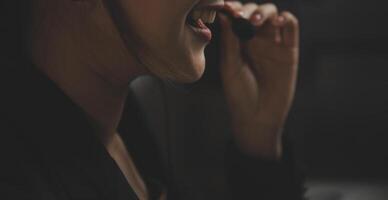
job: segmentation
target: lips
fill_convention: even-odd
[[[209,41],[210,41],[212,37],[212,33],[208,27],[207,25],[209,25],[215,22],[215,20],[217,13],[217,9],[218,11],[220,7],[223,7],[223,3],[222,5],[218,4],[219,5],[214,5],[200,6],[196,8],[193,9],[190,13],[187,19],[187,23],[190,28],[199,36],[203,38],[204,40]]]
[[[207,10],[193,10],[189,16],[189,19],[193,21],[201,20],[203,23],[207,23],[209,24],[214,23],[216,16],[217,12],[214,10],[209,10],[205,9]]]

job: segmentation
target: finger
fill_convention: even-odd
[[[220,61],[221,69],[221,73],[225,76],[233,76],[233,74],[237,73],[237,72],[242,65],[241,53],[241,49],[239,40],[235,35],[232,29],[232,27],[227,17],[221,14],[219,17],[220,18],[221,28]]]
[[[241,9],[243,5],[241,2],[237,1],[226,1],[225,4],[225,6],[229,6],[235,9]]]
[[[253,12],[253,14],[250,19],[253,24],[260,28],[257,33],[259,35],[264,35],[273,37],[273,39],[274,43],[278,44],[282,43],[282,38],[280,30],[276,25],[278,16],[278,9],[275,4],[270,3],[266,3],[268,4],[263,4],[257,7],[256,11]]]
[[[276,44],[280,44],[284,42],[283,34],[282,29],[284,26],[286,22],[286,20],[284,16],[280,15],[278,16],[277,16],[273,23],[273,24],[275,27],[275,42]]]
[[[243,17],[247,19],[249,19],[252,15],[253,14],[258,10],[259,6],[258,4],[252,3],[246,3],[248,4],[244,4],[242,8],[243,13]]]
[[[266,3],[268,4],[263,4],[257,7],[256,11],[253,13],[257,15],[257,14],[260,15],[261,19],[261,24],[265,23],[266,21],[270,21],[272,22],[278,15],[278,9],[275,5],[271,3]],[[251,16],[251,20],[252,18],[254,16]],[[258,25],[260,25],[259,23]]]
[[[284,22],[283,22],[281,30],[282,34],[283,42],[285,46],[293,47],[297,47],[299,44],[299,24],[298,20],[292,13],[286,11],[281,13],[282,14],[280,15],[284,17]]]
[[[243,10],[242,12],[243,7],[242,3],[238,1],[227,1],[229,2],[225,2],[225,9],[229,10],[235,17],[242,17],[243,15]]]
[[[254,3],[248,3],[244,5],[242,9],[242,17],[246,19],[250,20],[253,25],[260,26],[262,23],[263,18],[261,13],[260,13],[258,9],[259,9],[259,5]]]

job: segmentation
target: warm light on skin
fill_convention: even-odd
[[[129,164],[131,160],[125,147],[118,137],[117,128],[121,119],[129,88],[128,85],[131,79],[142,74],[150,73],[160,78],[183,82],[192,82],[197,80],[202,76],[205,65],[204,50],[207,44],[199,39],[186,25],[186,19],[191,9],[200,2],[206,1],[188,0],[109,0],[118,10],[111,10],[106,7],[102,0],[86,0],[82,1],[58,0],[36,0],[31,10],[32,15],[28,25],[32,24],[28,38],[32,63],[43,72],[61,88],[63,92],[85,112],[88,117],[101,141],[115,160],[130,184],[140,197],[144,194],[143,199],[147,199],[146,188],[138,174],[133,170],[134,166]],[[120,20],[115,22],[111,20],[114,15],[118,15],[115,20]]]
[[[192,82],[197,80],[202,76],[205,66],[205,60],[204,51],[207,44],[195,35],[186,24],[186,20],[190,11],[196,6],[200,4],[207,4],[224,1],[175,0],[163,1],[157,0],[112,0],[111,4],[116,6],[122,8],[120,15],[121,19],[125,19],[126,24],[131,32],[124,32],[123,36],[129,48],[135,48],[135,55],[148,70],[153,74],[161,78],[179,82]],[[132,40],[136,37],[136,41]]]
[[[122,106],[127,92],[130,80],[138,75],[150,73],[160,78],[184,83],[196,81],[202,76],[205,66],[204,48],[208,45],[191,30],[185,22],[191,10],[197,6],[204,4],[214,3],[216,1],[196,0],[168,0],[164,1],[156,0],[112,0],[108,1],[100,0],[71,1],[66,0],[37,0],[32,6],[29,24],[30,28],[28,36],[30,56],[33,64],[39,68],[60,86],[64,92],[85,110],[105,130],[101,132],[112,132],[120,119]],[[114,10],[106,4],[108,2],[119,10]]]
[[[193,8],[224,1],[188,0],[105,0],[85,0],[81,1],[59,0],[37,0],[33,5],[31,17],[27,23],[31,29],[28,40],[33,64],[38,67],[60,86],[62,90],[88,113],[99,126],[100,132],[109,138],[116,128],[121,116],[130,80],[138,75],[151,74],[163,79],[185,83],[196,81],[202,76],[205,66],[204,50],[208,42],[196,32],[185,22]],[[289,12],[282,12],[283,24],[275,5],[267,4],[260,6],[253,4],[243,5],[237,1],[228,3],[230,8],[236,12],[240,9],[245,10],[246,13],[260,11],[262,22],[260,26],[262,34],[258,34],[248,43],[243,46],[233,32],[228,20],[219,18],[222,26],[220,48],[220,70],[227,101],[236,125],[236,138],[245,147],[250,146],[249,151],[262,156],[274,157],[272,153],[262,153],[278,151],[276,145],[264,145],[278,142],[279,129],[283,124],[293,98],[299,53],[299,27],[297,19]],[[252,107],[265,109],[257,112]],[[250,63],[246,62],[244,56],[248,56]],[[269,124],[269,127],[260,126],[260,124]],[[240,48],[245,48],[243,56]],[[253,119],[259,119],[260,123]]]

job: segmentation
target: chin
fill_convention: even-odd
[[[190,64],[182,64],[180,65],[178,64],[174,66],[175,71],[166,78],[170,80],[179,83],[193,83],[199,80],[200,80],[204,73],[205,69],[205,58],[203,54],[202,56],[193,60],[191,60]]]

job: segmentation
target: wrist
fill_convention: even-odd
[[[243,153],[249,156],[269,160],[280,160],[282,156],[282,130],[281,126],[278,126],[261,123],[255,123],[255,126],[250,128],[247,125],[243,128],[236,129],[234,132],[234,137],[236,145]]]

